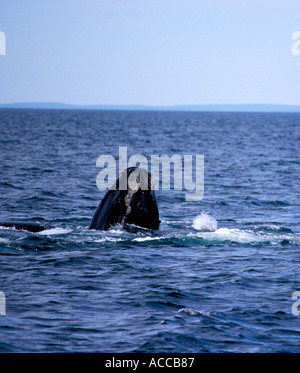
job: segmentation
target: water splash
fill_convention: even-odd
[[[192,225],[194,229],[199,231],[206,232],[213,232],[217,230],[217,221],[211,216],[203,212],[195,218]]]

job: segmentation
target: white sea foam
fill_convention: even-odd
[[[212,241],[223,242],[227,241],[246,244],[269,243],[273,245],[279,245],[285,240],[293,244],[298,245],[300,244],[300,237],[296,234],[290,233],[283,235],[277,232],[272,234],[264,232],[259,231],[259,232],[248,229],[238,229],[220,228],[213,232],[199,232],[195,233],[191,232],[187,235],[190,237],[198,237],[208,241]]]
[[[18,230],[13,226],[8,226],[10,227],[5,226],[1,226],[0,224],[0,229],[3,230]]]
[[[109,229],[109,233],[116,234],[118,234],[119,235],[124,233],[124,229],[120,227],[115,227],[117,228],[113,228]]]
[[[11,241],[8,239],[0,237],[0,243],[8,243]]]
[[[56,227],[58,228],[47,229],[43,231],[37,233],[40,235],[57,235],[64,234],[72,232],[72,230],[67,228],[62,228]]]
[[[196,230],[204,232],[212,232],[217,230],[217,221],[211,216],[203,212],[195,218],[193,222],[193,228]]]
[[[201,232],[197,233],[197,237],[214,241],[228,241],[240,243],[252,243],[257,242],[268,241],[269,239],[263,237],[258,235],[250,231],[238,229],[237,229],[220,228],[213,232]]]
[[[164,238],[162,237],[155,237],[145,236],[147,237],[142,237],[134,238],[133,241],[142,242],[154,240],[160,240]]]
[[[203,212],[194,219],[192,227],[199,232],[195,233],[192,232],[187,236],[192,237],[199,237],[211,241],[217,241],[222,242],[227,241],[241,243],[258,243],[269,242],[276,245],[280,244],[284,239],[294,244],[299,245],[299,236],[291,231],[285,235],[279,234],[283,227],[273,224],[267,224],[266,227],[268,229],[267,233],[264,229],[258,230],[256,226],[255,229],[245,229],[217,228],[217,221],[211,216]],[[273,230],[273,234],[269,232]]]
[[[178,313],[182,313],[186,314],[190,316],[210,316],[211,314],[211,312],[209,311],[201,310],[197,310],[193,308],[187,307],[186,307],[179,310]]]
[[[116,242],[123,241],[123,239],[119,238],[110,237],[106,236],[107,237],[98,238],[100,239],[93,240],[93,242],[99,242],[97,243],[104,242]]]

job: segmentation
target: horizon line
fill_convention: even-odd
[[[65,110],[63,109],[76,110],[117,110],[148,111],[195,111],[237,111],[239,112],[244,111],[273,112],[300,112],[300,105],[282,104],[259,103],[259,104],[248,103],[244,104],[186,104],[164,105],[131,104],[70,104],[59,102],[43,101],[45,102],[26,102],[0,103],[0,109],[58,109]]]

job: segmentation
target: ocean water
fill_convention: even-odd
[[[300,151],[300,115],[271,113],[218,113],[42,110],[12,110],[0,110],[0,176],[0,221],[23,220],[39,222],[48,226],[46,231],[35,233],[0,227],[0,289],[5,295],[5,315],[0,316],[0,352],[300,352],[300,316],[292,311],[292,294],[300,289]],[[200,201],[188,203],[185,199],[186,190],[157,190],[156,195],[160,213],[161,225],[158,231],[127,232],[116,227],[105,232],[88,230],[89,222],[104,193],[97,189],[96,178],[99,171],[95,162],[100,155],[111,154],[117,158],[120,145],[128,147],[128,155],[141,154],[149,158],[153,154],[204,155],[204,198]]]

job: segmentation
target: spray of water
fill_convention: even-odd
[[[193,228],[196,230],[203,232],[212,232],[217,230],[217,221],[211,216],[203,212],[195,218],[193,222]]]

